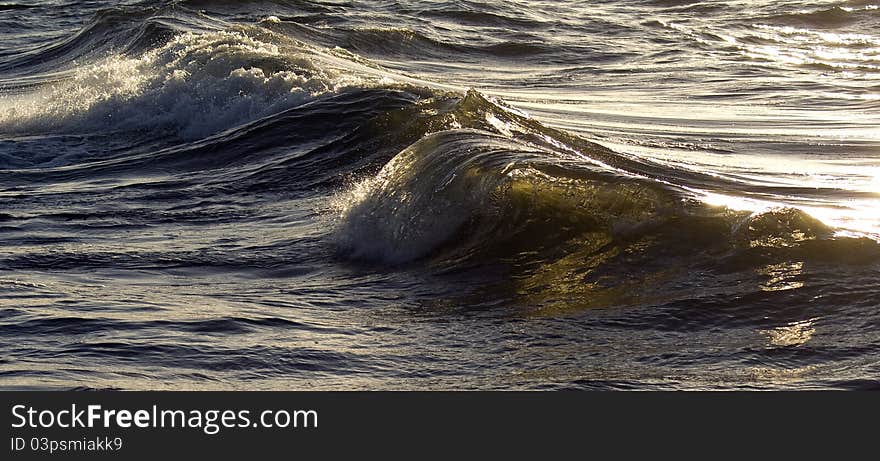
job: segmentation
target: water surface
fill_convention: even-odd
[[[0,385],[5,388],[222,389],[731,389],[877,388],[880,369],[880,9],[874,1],[356,1],[19,1],[0,2]]]

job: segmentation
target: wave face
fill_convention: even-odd
[[[871,2],[601,2],[586,9],[577,2],[403,2],[221,1],[215,0],[92,2],[66,8],[26,0],[0,5],[0,333],[0,385],[11,388],[225,389],[230,388],[601,388],[605,389],[876,388],[879,370],[880,170],[877,106],[878,10]]]

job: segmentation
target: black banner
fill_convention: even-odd
[[[698,452],[708,445],[719,451],[774,450],[790,455],[800,450],[812,452],[817,444],[842,439],[841,451],[872,442],[876,431],[872,423],[880,402],[876,393],[754,393],[488,392],[240,392],[4,392],[0,394],[4,413],[5,459],[202,459],[295,458],[326,459],[367,455],[409,459],[443,455],[467,458],[476,453],[498,455],[540,454],[544,457],[574,450],[585,455],[604,453],[622,455]]]

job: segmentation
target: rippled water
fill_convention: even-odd
[[[0,386],[7,388],[237,389],[877,388],[880,369],[880,9],[875,1],[415,1],[20,1],[0,1]]]

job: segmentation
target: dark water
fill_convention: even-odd
[[[875,1],[394,1],[20,1],[0,1],[0,386],[7,388],[242,389],[535,389],[876,388],[880,385],[880,30],[880,9]]]

